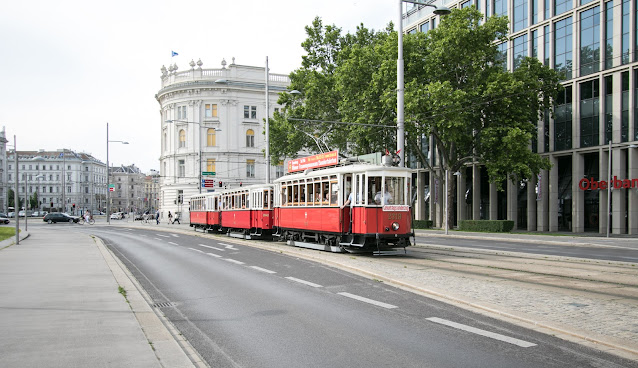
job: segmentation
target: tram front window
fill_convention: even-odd
[[[368,203],[374,205],[388,205],[392,204],[405,205],[405,178],[399,177],[368,177]]]

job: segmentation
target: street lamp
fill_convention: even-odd
[[[398,0],[399,8],[398,35],[398,49],[397,72],[397,151],[400,159],[399,166],[404,167],[405,163],[404,159],[405,149],[404,104],[404,71],[403,48],[403,8],[402,3],[404,2],[436,8],[433,13],[437,15],[448,15],[451,11],[449,8],[420,2],[411,0]]]
[[[106,187],[107,192],[106,201],[107,199],[106,208],[106,215],[108,224],[110,224],[110,193],[109,158],[109,144],[110,142],[114,143],[129,144],[129,143],[125,141],[115,140],[109,140],[109,132],[108,123],[107,121],[106,132],[106,153],[107,185],[107,189]]]
[[[28,220],[27,222],[28,214],[27,212],[28,208],[28,192],[27,188],[29,179],[29,177],[25,172],[25,213],[24,211],[25,217],[25,231],[29,230],[28,229]],[[37,179],[35,180],[46,177],[44,175],[38,175],[34,178]],[[36,161],[37,158],[33,158],[32,160]],[[36,187],[36,194],[37,192],[37,185]]]

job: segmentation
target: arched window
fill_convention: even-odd
[[[185,129],[184,131],[183,129],[179,131],[179,148],[185,148],[186,146],[186,140]]]
[[[207,131],[207,146],[211,147],[216,146],[216,132],[214,128],[209,128]]]
[[[252,129],[248,129],[246,133],[246,146],[249,147],[254,147],[254,132]]]

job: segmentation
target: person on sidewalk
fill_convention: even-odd
[[[175,213],[177,214],[175,215],[172,223],[175,224],[173,223],[181,224],[180,220],[180,216],[179,213]]]
[[[172,224],[173,222],[172,220],[173,216],[170,210],[169,209],[168,216],[168,224]]]
[[[156,212],[155,216],[156,220],[156,224],[159,225],[159,215],[160,217],[159,208]]]

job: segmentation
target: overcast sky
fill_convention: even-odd
[[[66,148],[89,153],[106,163],[106,125],[108,121],[110,139],[129,141],[129,145],[110,143],[109,159],[112,165],[136,165],[145,172],[159,168],[160,142],[159,126],[160,122],[159,105],[153,96],[159,91],[162,65],[177,63],[179,70],[187,70],[189,61],[201,59],[205,68],[219,68],[224,57],[229,64],[233,56],[237,64],[263,66],[267,55],[271,72],[287,74],[300,67],[303,50],[300,45],[307,38],[303,27],[310,24],[316,15],[321,17],[325,25],[334,24],[345,32],[353,32],[360,23],[376,30],[382,29],[391,21],[396,24],[398,16],[397,0],[324,0],[314,1],[294,0],[193,1],[137,0],[100,2],[83,0],[34,0],[30,1],[5,1],[0,12],[0,128],[4,126],[10,145],[16,135],[18,150],[51,150]],[[178,52],[179,56],[171,58],[171,51]]]

